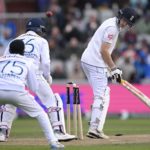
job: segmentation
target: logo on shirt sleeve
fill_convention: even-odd
[[[113,39],[113,34],[108,34],[108,39],[111,40]]]

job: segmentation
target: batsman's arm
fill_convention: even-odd
[[[118,32],[115,27],[111,26],[107,27],[104,31],[103,36],[103,41],[100,48],[100,52],[104,61],[108,66],[110,69],[115,68],[116,66],[112,59],[111,54],[111,52],[109,51],[114,41],[114,39],[117,35]]]
[[[116,66],[112,59],[111,55],[110,55],[109,51],[108,51],[111,45],[110,43],[103,42],[101,48],[101,54],[104,61],[106,63],[110,69],[116,68]]]

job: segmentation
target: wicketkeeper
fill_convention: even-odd
[[[25,45],[25,51],[24,56],[25,56],[33,61],[36,69],[36,74],[39,86],[39,87],[35,92],[35,93],[40,99],[42,103],[46,106],[48,115],[54,131],[56,137],[61,141],[67,141],[76,138],[74,135],[71,135],[66,133],[64,117],[63,105],[61,99],[56,98],[55,95],[50,87],[52,83],[52,78],[50,74],[50,55],[49,46],[47,40],[43,38],[46,32],[45,22],[41,19],[37,19],[35,18],[29,20],[26,25],[26,33],[22,34],[15,39],[22,39]],[[12,105],[8,104],[9,105],[2,106],[0,112],[0,128],[2,132],[4,128],[6,132],[1,133],[0,136],[0,141],[4,141],[8,138],[12,123],[16,114],[16,107]],[[7,55],[9,52],[8,47],[3,55]]]

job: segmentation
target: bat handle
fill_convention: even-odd
[[[121,84],[125,83],[125,80],[123,79],[121,79]]]

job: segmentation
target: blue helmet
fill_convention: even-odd
[[[122,8],[124,9],[120,9],[118,13],[118,17],[119,19],[124,18],[127,22],[130,27],[131,27],[135,24],[138,19],[138,15],[134,9],[130,8]]]
[[[43,35],[46,31],[46,29],[44,21],[41,19],[34,18],[32,19],[31,19],[27,22],[26,27],[26,31],[33,31],[37,33],[38,34]]]

